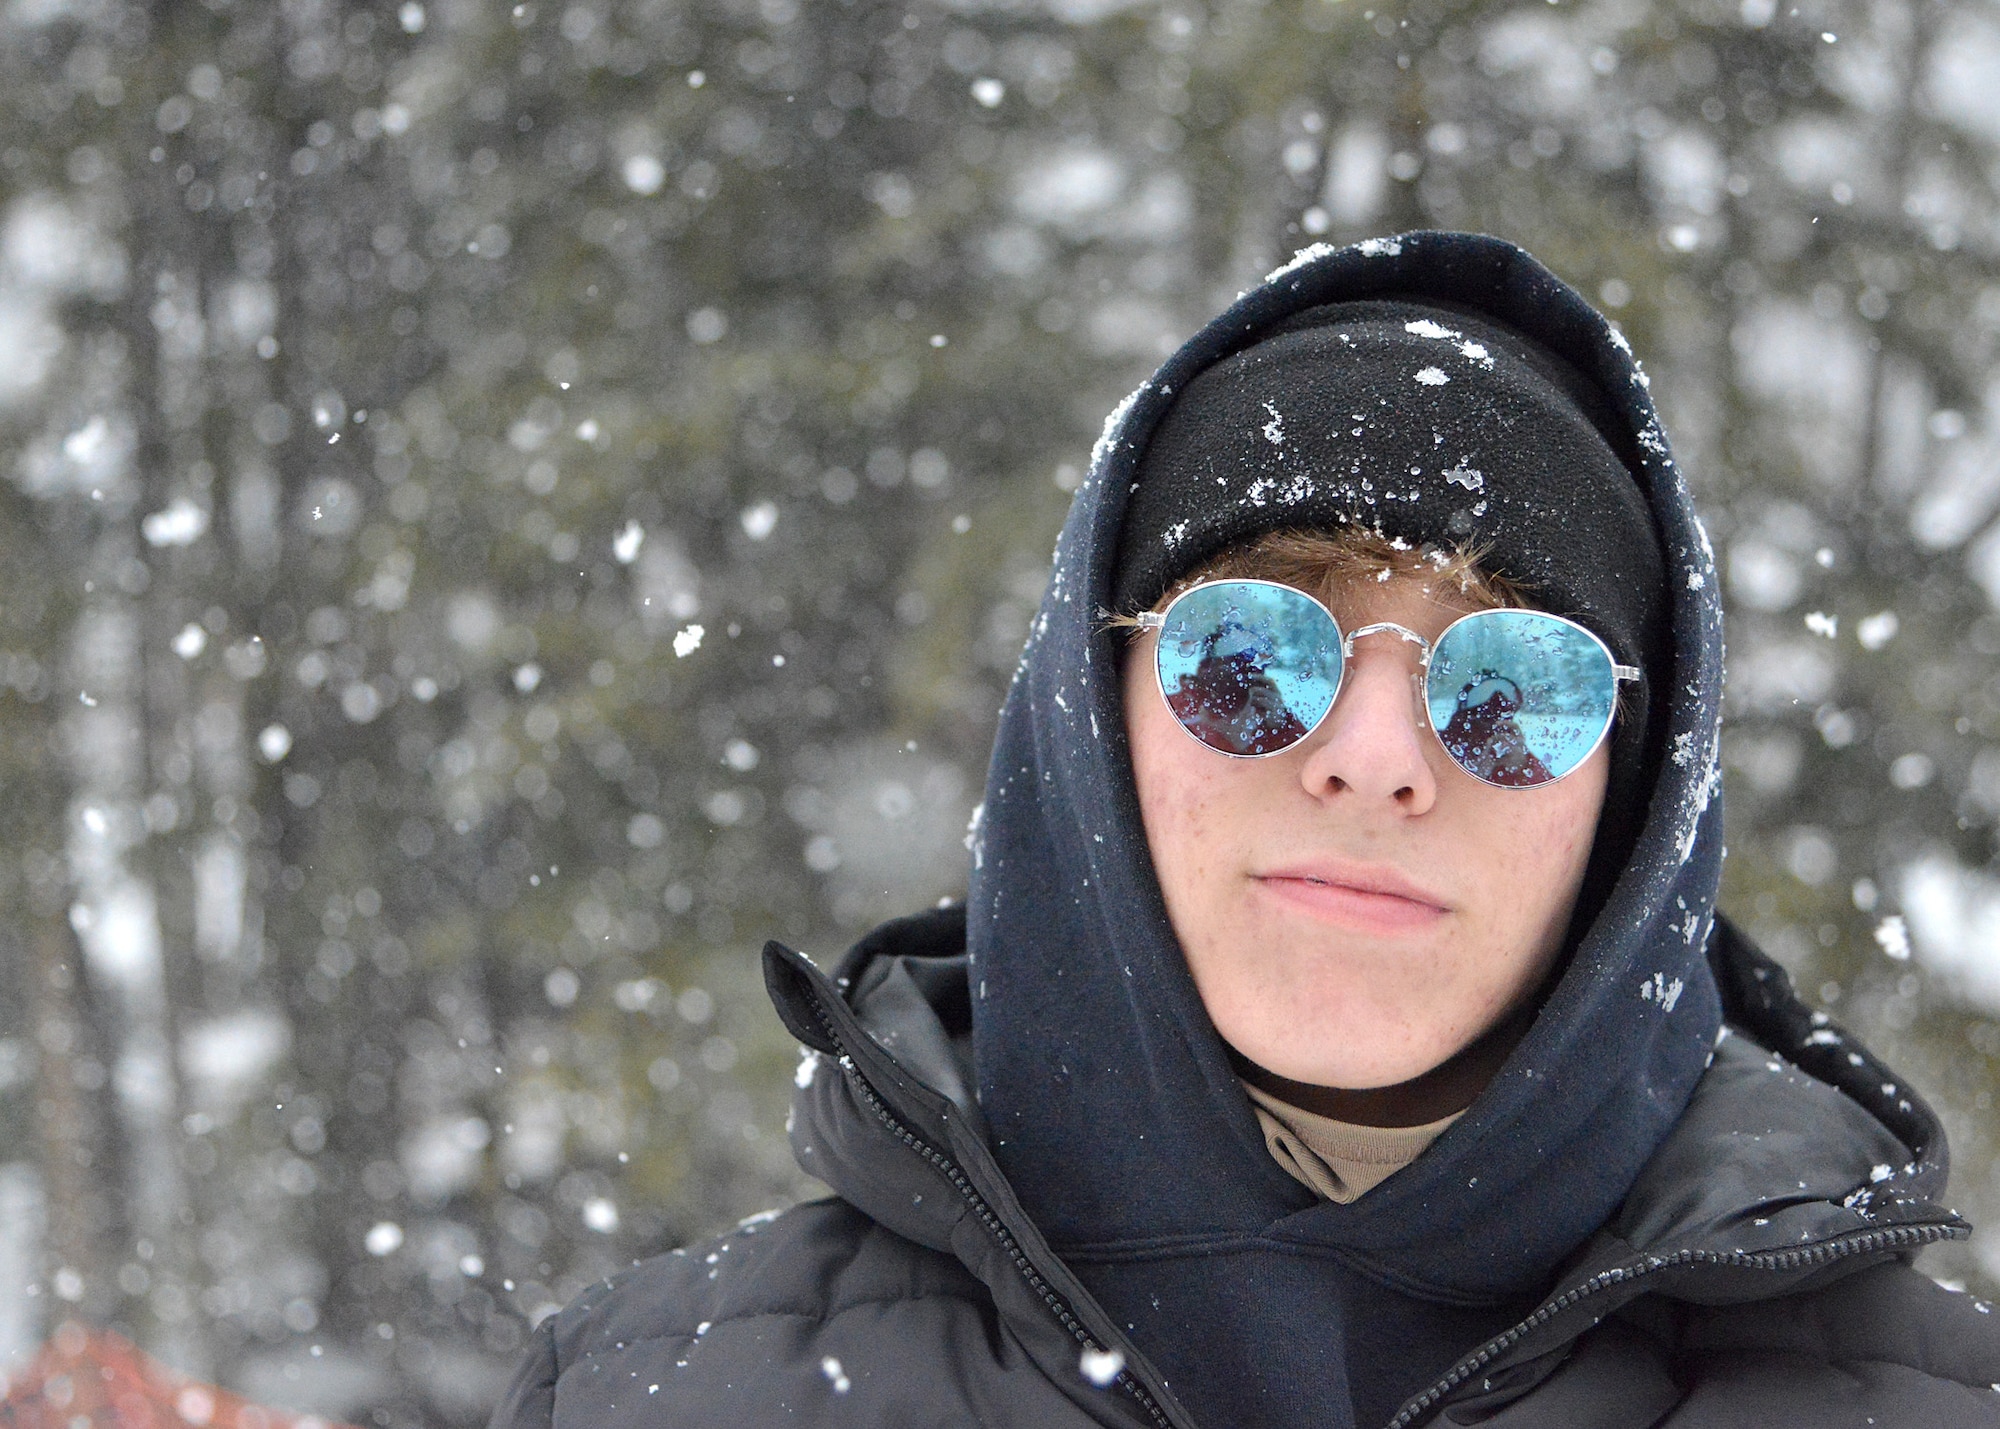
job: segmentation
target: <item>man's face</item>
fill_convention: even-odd
[[[1146,836],[1170,918],[1208,1012],[1225,1041],[1277,1077],[1324,1087],[1364,1089],[1397,1085],[1437,1067],[1493,1027],[1535,991],[1556,958],[1589,856],[1609,768],[1608,744],[1564,780],[1530,789],[1492,788],[1457,768],[1422,718],[1416,648],[1392,635],[1369,636],[1356,643],[1336,705],[1310,737],[1274,756],[1234,760],[1212,751],[1182,730],[1160,693],[1153,665],[1156,632],[1131,645],[1123,673],[1125,717]],[[1345,631],[1377,621],[1397,622],[1433,641],[1467,607],[1450,603],[1415,576],[1349,582],[1328,604]]]

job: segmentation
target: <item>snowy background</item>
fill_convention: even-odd
[[[1882,1048],[1948,1115],[1960,1206],[2000,1227],[2000,875],[2000,380],[2000,15],[1988,3],[1546,0],[594,0],[0,0],[0,1144],[0,1371],[75,1312],[251,1396],[382,1426],[479,1424],[533,1321],[615,1267],[805,1194],[781,1132],[794,1052],[761,999],[755,949],[775,935],[827,958],[872,920],[963,890],[962,830],[1056,527],[1105,410],[1184,335],[1299,245],[1421,225],[1481,228],[1521,241],[1604,305],[1644,357],[1723,560],[1731,606],[1728,906],[1794,971],[1809,995]],[[1993,1287],[2000,1230],[1928,1262],[1936,1275]]]

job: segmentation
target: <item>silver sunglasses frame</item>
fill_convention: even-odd
[[[1161,632],[1178,604],[1197,592],[1220,585],[1268,586],[1307,600],[1325,616],[1340,639],[1342,663],[1332,698],[1318,720],[1294,743],[1263,753],[1239,754],[1215,748],[1176,718],[1174,722],[1195,743],[1220,757],[1244,760],[1263,759],[1286,753],[1311,736],[1330,715],[1343,691],[1355,640],[1374,634],[1391,634],[1419,648],[1419,682],[1428,674],[1433,649],[1462,623],[1501,611],[1523,609],[1519,607],[1498,607],[1466,613],[1451,622],[1434,642],[1395,622],[1373,622],[1347,633],[1323,602],[1307,592],[1281,582],[1258,578],[1231,578],[1201,582],[1181,592],[1162,612],[1142,612],[1136,619],[1141,630]],[[1593,756],[1609,736],[1617,717],[1616,702],[1590,749],[1566,772],[1538,785],[1505,785],[1485,778],[1468,769],[1453,756],[1430,717],[1427,689],[1420,701],[1425,713],[1422,720],[1454,766],[1483,785],[1520,792],[1547,787],[1570,776]],[[1599,649],[1613,673],[1615,683],[1638,682],[1644,677],[1641,669],[1618,663],[1606,643],[1590,629],[1567,617],[1530,609],[1532,613],[1569,627],[1583,634]],[[1152,659],[1156,689],[1165,703],[1167,695],[1156,642]]]

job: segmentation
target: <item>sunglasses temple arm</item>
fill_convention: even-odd
[[[1640,680],[1643,672],[1637,667],[1618,664],[1614,663],[1613,668],[1615,679],[1622,682],[1634,682]]]

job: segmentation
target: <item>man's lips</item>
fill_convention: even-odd
[[[1428,927],[1452,910],[1448,900],[1387,866],[1315,861],[1263,870],[1252,877],[1262,889],[1292,907],[1323,919],[1379,932],[1402,932]]]

